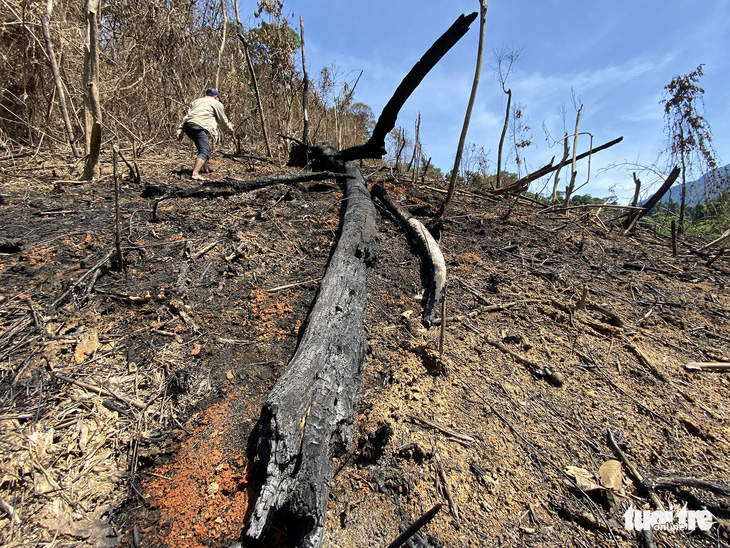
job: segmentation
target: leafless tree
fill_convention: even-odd
[[[504,44],[500,50],[494,50],[494,54],[496,62],[496,66],[492,67],[499,82],[502,90],[507,96],[507,102],[505,110],[504,122],[499,142],[497,159],[496,188],[500,188],[500,179],[502,167],[502,156],[504,143],[508,128],[511,109],[512,92],[511,88],[507,88],[507,81],[513,69],[515,63],[519,58],[523,50],[512,47],[508,49]]]

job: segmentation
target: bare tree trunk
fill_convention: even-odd
[[[221,63],[224,49],[226,41],[227,31],[227,23],[228,23],[224,0],[221,0],[221,9],[223,17],[223,24],[221,44],[218,55],[216,75],[215,82],[215,89],[219,88],[219,80]]]
[[[407,167],[406,171],[410,171],[413,167],[414,163],[416,163],[418,153],[419,145],[419,135],[420,131],[421,115],[419,111],[418,116],[415,125],[415,135],[413,152],[412,157]]]
[[[559,178],[561,170],[568,158],[569,154],[568,134],[565,132],[563,143],[564,141],[564,147],[563,156],[558,165],[554,179],[552,194],[550,203],[552,205],[556,203],[557,197],[557,191],[560,178]]]
[[[397,174],[400,170],[400,158],[406,144],[405,130],[401,128],[399,132],[400,139],[399,140],[399,146],[398,150],[396,154],[395,165],[395,171]]]
[[[462,131],[457,149],[456,157],[446,198],[442,210],[439,215],[439,220],[443,220],[447,211],[454,194],[466,137],[470,121],[471,114],[475,100],[479,82],[481,71],[485,38],[486,18],[488,5],[486,0],[480,0],[480,29],[479,40],[475,73]]]
[[[682,180],[680,198],[680,207],[677,233],[681,236],[684,232],[684,221],[686,202],[686,159],[683,151],[681,154],[681,172]],[[683,143],[684,141],[683,133],[680,128],[680,138]]]
[[[570,205],[570,198],[574,188],[577,173],[576,168],[577,143],[579,130],[579,124],[583,106],[581,105],[577,113],[576,118],[573,148],[573,157],[571,167],[571,177],[569,185],[566,188],[566,193],[564,201],[565,208]]]
[[[44,38],[48,52],[50,65],[51,70],[58,95],[60,109],[71,149],[75,158],[82,157],[76,145],[73,129],[68,113],[65,94],[61,77],[58,67],[57,60],[53,46],[50,33],[50,18],[53,4],[53,0],[48,0],[47,5],[47,12],[41,19]]]
[[[497,169],[496,176],[495,188],[500,188],[501,177],[502,159],[503,145],[508,127],[512,93],[510,88],[505,92],[507,95],[507,103],[504,123],[498,147]]]
[[[302,60],[303,82],[303,95],[302,99],[303,119],[303,128],[302,141],[307,148],[309,145],[308,141],[309,135],[308,103],[308,97],[309,81],[306,63],[305,49],[304,32],[303,20],[300,16],[300,30],[301,50]]]
[[[100,6],[100,0],[88,0],[85,7],[86,29],[86,41],[84,45],[84,62],[83,81],[87,89],[85,100],[85,139],[87,158],[82,178],[86,180],[91,180],[100,176],[99,160],[101,141],[101,124],[102,116],[99,98],[99,87],[98,14]]]
[[[238,6],[238,1],[234,2],[237,24],[237,36],[242,43],[244,48],[244,52],[254,88],[261,124],[262,131],[265,141],[265,143],[268,157],[273,157],[269,140],[268,133],[266,126],[266,120],[258,84],[255,71],[250,57],[249,46],[248,42],[243,34],[243,27],[240,18]]]
[[[678,178],[681,171],[679,167],[675,167],[665,181],[653,196],[648,200],[641,210],[633,211],[623,223],[622,225],[625,229],[624,234],[631,232],[634,228],[639,219],[640,219],[650,211],[661,199]]]
[[[635,172],[634,171],[632,175],[635,185],[635,190],[633,198],[630,204],[632,206],[637,206],[638,204],[639,194],[640,194],[641,182],[637,177]]]
[[[363,366],[367,349],[364,328],[367,295],[366,286],[366,266],[373,264],[379,252],[379,241],[375,224],[375,209],[359,169],[351,161],[345,165],[346,186],[341,234],[322,281],[295,354],[265,401],[257,427],[255,442],[260,467],[266,476],[252,513],[246,537],[262,542],[261,546],[281,545],[272,543],[266,536],[273,525],[279,530],[284,524],[295,538],[285,544],[311,548],[321,546],[330,485],[334,472],[332,459],[346,452],[352,441]]]

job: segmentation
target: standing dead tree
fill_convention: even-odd
[[[309,146],[309,128],[308,105],[309,80],[306,62],[303,19],[300,16],[300,31],[301,47],[302,69],[303,79],[302,100],[303,122],[303,126],[302,141],[305,146]]]
[[[440,213],[438,217],[441,222],[444,218],[454,194],[463,151],[465,143],[473,107],[475,100],[480,78],[485,38],[486,22],[487,10],[488,6],[486,0],[480,0],[480,31],[475,72],[471,92],[459,141],[457,148],[456,155],[447,194]]]
[[[678,178],[681,172],[679,166],[676,166],[655,194],[647,201],[642,209],[631,213],[625,221],[622,224],[626,234],[632,231],[639,219],[640,219],[650,211],[662,198]]]
[[[91,180],[99,177],[99,159],[101,144],[101,124],[102,116],[99,93],[99,39],[98,26],[100,6],[100,0],[87,0],[85,8],[86,26],[86,40],[84,46],[84,60],[83,81],[86,88],[84,117],[85,121],[85,139],[87,159],[82,177],[85,180]]]
[[[81,155],[76,145],[74,134],[66,103],[66,98],[63,84],[57,62],[57,59],[53,45],[50,32],[50,19],[52,11],[53,0],[48,0],[46,13],[42,16],[41,21],[45,44],[48,51],[49,63],[58,95],[59,105],[70,146],[74,157],[79,158]]]
[[[266,120],[260,92],[255,70],[251,59],[249,43],[243,32],[243,26],[241,22],[239,13],[238,2],[234,2],[237,25],[237,36],[242,43],[247,64],[252,81],[257,102],[257,106],[260,119],[261,127],[264,138],[268,157],[273,157],[271,147],[268,135]]]
[[[514,49],[509,50],[503,46],[501,50],[494,52],[497,65],[494,69],[502,90],[507,96],[507,101],[504,122],[499,142],[498,149],[495,187],[499,188],[501,184],[502,156],[503,148],[509,124],[509,116],[511,107],[512,93],[511,88],[507,88],[507,80],[512,70],[514,64],[518,59],[521,53],[520,49]]]

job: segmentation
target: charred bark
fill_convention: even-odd
[[[345,452],[352,441],[356,404],[359,397],[361,373],[366,351],[364,328],[366,297],[366,270],[379,254],[379,242],[375,224],[375,210],[359,169],[350,162],[346,167],[345,209],[341,235],[324,277],[297,350],[285,371],[267,398],[259,420],[255,442],[258,463],[265,474],[262,489],[256,503],[246,535],[251,539],[263,540],[274,520],[279,528],[285,527],[298,546],[315,547],[321,544],[330,482],[333,475],[332,458]]]
[[[563,167],[564,161],[557,165],[553,165],[554,157],[550,163],[513,183],[500,189],[496,189],[491,192],[496,194],[507,193],[518,193],[526,190],[531,182]],[[597,147],[591,149],[575,157],[575,162],[584,158],[613,146],[621,142],[624,137],[620,137]]]
[[[190,188],[179,188],[174,186],[161,184],[147,184],[141,195],[145,198],[157,197],[174,198],[206,197],[210,198],[231,196],[237,194],[254,190],[275,184],[288,184],[309,182],[335,178],[341,175],[327,171],[322,172],[302,173],[289,173],[244,180],[232,178],[227,178],[223,181],[209,183],[202,186]]]
[[[406,101],[428,73],[440,60],[467,32],[471,23],[475,20],[478,14],[475,12],[468,15],[461,15],[447,31],[432,45],[404,78],[383,110],[367,143],[346,149],[340,152],[340,157],[345,160],[350,160],[366,158],[380,158],[386,153],[385,146],[385,138],[395,126],[398,114],[400,110]]]
[[[409,212],[393,201],[387,194],[383,187],[377,185],[371,190],[372,195],[380,200],[418,246],[424,263],[428,266],[429,276],[427,291],[423,315],[423,320],[426,325],[433,323],[437,307],[441,299],[446,279],[446,269],[443,255],[437,243],[423,224],[412,216]]]
[[[659,202],[676,180],[680,173],[680,168],[676,165],[675,167],[660,188],[645,204],[643,209],[638,211],[632,212],[622,225],[626,232],[630,231],[641,218],[645,215]]]

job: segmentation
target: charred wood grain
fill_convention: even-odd
[[[321,544],[330,483],[333,473],[333,458],[346,452],[352,440],[356,407],[366,349],[364,326],[366,302],[366,269],[379,255],[379,241],[375,225],[375,210],[359,169],[352,163],[346,165],[345,209],[340,237],[327,269],[296,352],[263,406],[254,440],[260,469],[265,475],[246,535],[251,539],[264,541],[272,524],[286,531],[298,546],[315,547]]]
[[[424,322],[428,325],[433,323],[438,303],[440,302],[446,280],[446,269],[443,255],[437,243],[425,226],[402,207],[391,199],[383,187],[376,185],[372,189],[371,194],[383,203],[386,208],[397,220],[402,227],[418,246],[424,263],[428,266],[429,276],[426,299],[423,315]]]
[[[455,44],[466,34],[471,24],[477,17],[477,11],[467,15],[461,15],[447,31],[435,41],[432,45],[404,78],[383,110],[367,143],[340,151],[340,157],[344,160],[351,160],[365,158],[380,158],[386,153],[385,146],[385,138],[395,126],[398,114],[400,110],[406,101],[428,73]]]

